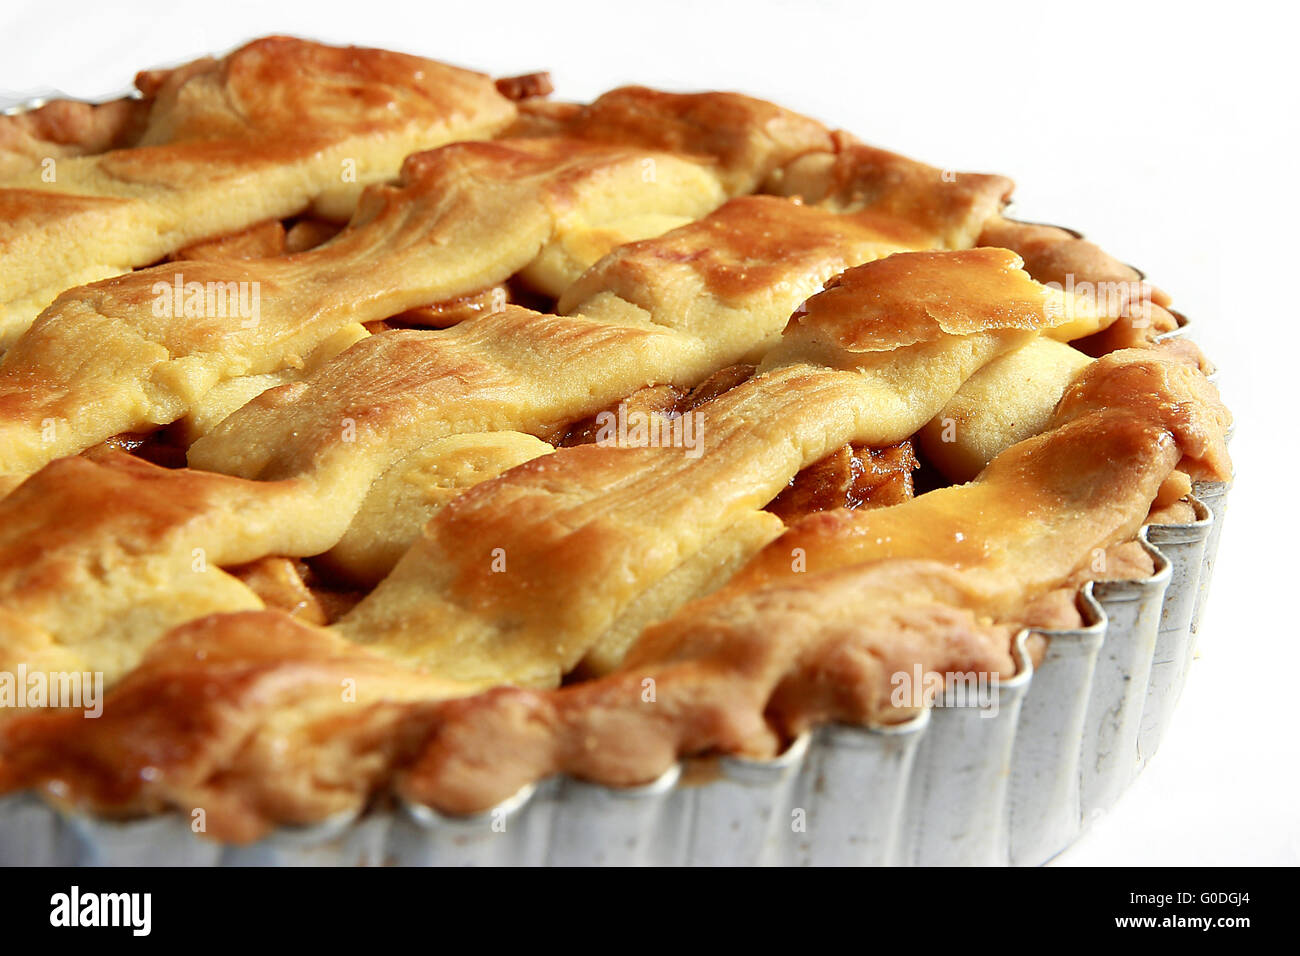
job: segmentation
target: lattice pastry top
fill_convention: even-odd
[[[1072,595],[1085,579],[1151,573],[1134,536],[1146,521],[1176,513],[1193,479],[1226,479],[1228,416],[1160,292],[1095,246],[1063,230],[1003,218],[1012,183],[999,176],[948,173],[877,149],[776,106],[735,94],[617,89],[584,106],[547,101],[542,77],[503,82],[417,58],[274,38],[139,81],[141,97],[98,107],[58,103],[0,120],[0,342],[0,675],[101,675],[109,690],[96,720],[76,708],[28,710],[0,706],[0,789],[42,788],[51,798],[116,816],[203,806],[214,835],[248,840],[276,823],[309,822],[395,792],[451,812],[481,810],[551,772],[625,785],[652,779],[683,754],[771,755],[816,722],[897,722],[913,712],[890,701],[890,675],[903,670],[1015,672],[1010,646],[1019,630],[1077,623]]]

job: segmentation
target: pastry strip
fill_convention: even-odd
[[[0,260],[6,279],[0,306],[0,350],[12,343],[61,290],[152,263],[194,241],[234,232],[260,221],[298,213],[331,190],[341,195],[334,204],[349,212],[362,185],[391,178],[409,153],[455,140],[488,137],[508,124],[514,116],[514,105],[496,91],[489,77],[420,58],[379,50],[333,47],[292,38],[270,37],[249,43],[220,61],[202,60],[166,74],[152,92],[147,124],[129,148],[7,167],[0,184]]]
[[[220,610],[256,609],[262,604],[250,589],[220,569],[275,554],[304,555],[323,550],[318,514],[329,506],[303,495],[293,483],[255,483],[207,473],[161,468],[111,449],[91,458],[70,457],[51,464],[0,502],[0,671],[12,673],[20,663],[35,671],[101,671],[108,685],[134,666],[147,646],[176,624]]]
[[[1088,356],[1066,344],[1044,336],[992,361],[969,379],[939,414],[922,428],[917,436],[925,456],[952,482],[965,482],[975,477],[990,461],[1008,447],[1044,431],[1050,423],[1053,411],[1072,379],[1092,361]]]

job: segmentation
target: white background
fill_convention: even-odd
[[[200,4],[7,0],[0,15],[0,95],[15,96],[51,88],[90,99],[123,90],[140,67],[174,64],[272,31],[400,49],[503,75],[548,68],[563,98],[586,99],[627,81],[673,89],[735,89],[768,98],[850,130],[869,141],[951,169],[1004,172],[1018,181],[1017,210],[1023,218],[1071,225],[1147,273],[1195,323],[1194,336],[1223,368],[1222,388],[1239,421],[1233,447],[1238,476],[1202,639],[1202,652],[1164,747],[1117,808],[1058,862],[1078,864],[1239,864],[1300,862],[1297,738],[1300,675],[1295,600],[1300,591],[1291,551],[1298,503],[1290,488],[1296,462],[1298,279],[1296,129],[1300,106],[1294,14],[1285,5],[1092,3],[1059,8],[1040,2],[872,4],[785,0],[720,4],[668,0],[640,3],[490,2],[206,3]]]

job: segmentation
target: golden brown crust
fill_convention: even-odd
[[[1232,418],[1219,399],[1217,389],[1204,375],[1193,357],[1178,345],[1143,350],[1133,349],[1108,354],[1090,365],[1067,389],[1056,409],[1053,421],[1059,425],[1097,411],[1119,410],[1160,424],[1175,437],[1183,454],[1179,467],[1194,479],[1224,481],[1232,477],[1226,438]]]
[[[0,714],[0,791],[31,787],[78,809],[121,815],[204,808],[212,836],[248,841],[278,823],[312,822],[398,794],[452,812],[479,811],[554,772],[616,785],[648,782],[685,755],[728,753],[770,758],[818,722],[897,723],[925,704],[893,694],[898,672],[1014,674],[1013,638],[1025,627],[1078,626],[1077,590],[1085,581],[1151,575],[1151,555],[1132,539],[1144,521],[1184,519],[1190,480],[1227,477],[1226,416],[1194,347],[1139,334],[1131,312],[1058,280],[1131,283],[1131,271],[1062,231],[1001,221],[1009,180],[938,170],[863,144],[778,107],[734,94],[617,89],[586,106],[539,101],[540,80],[491,81],[454,71],[448,99],[413,106],[447,136],[488,134],[484,112],[519,117],[495,142],[455,142],[410,157],[397,184],[370,187],[347,228],[333,236],[334,195],[286,230],[283,209],[207,230],[163,251],[190,259],[66,292],[0,363],[0,548],[0,666],[102,671],[112,686],[100,721],[72,712]],[[32,214],[112,218],[158,183],[186,192],[187,161],[264,177],[299,169],[295,149],[378,135],[385,95],[426,96],[407,58],[341,54],[298,41],[264,40],[231,57],[140,77],[148,124],[128,134],[128,117],[65,111],[7,127],[63,144],[113,188],[0,192],[18,236],[41,231]],[[978,448],[975,481],[913,496],[911,437],[964,394],[994,395],[1020,357],[1051,353],[1066,373],[1029,378],[1036,397]],[[255,282],[262,295],[259,315],[157,315],[155,284],[183,269],[186,280]],[[228,144],[249,131],[279,129],[310,105],[330,120],[276,144],[251,174]],[[286,63],[313,75],[278,100]],[[1138,285],[1160,311],[1168,298]]]
[[[615,163],[633,169],[638,155],[598,149],[567,160],[554,147],[533,151],[460,144],[408,162],[408,189],[377,192],[363,208],[357,227],[317,250],[276,259],[199,261],[147,270],[65,293],[6,354],[0,367],[0,432],[5,432],[0,471],[25,472],[55,456],[77,451],[109,436],[181,418],[212,387],[237,376],[275,372],[294,365],[345,326],[482,288],[485,279],[504,279],[536,256],[553,224],[548,208],[558,190],[569,191],[575,186],[575,167],[595,175]],[[507,189],[473,198],[476,176],[513,176],[521,193]],[[515,223],[500,239],[488,239],[504,218]],[[532,218],[518,208],[522,196],[535,197]],[[465,258],[460,242],[480,249],[478,258]],[[155,307],[162,296],[172,308],[160,316]],[[198,315],[183,314],[194,301]]]
[[[807,589],[773,592],[738,619],[725,608],[693,619],[688,641],[666,626],[648,635],[639,659],[610,677],[543,694],[503,688],[458,702],[475,688],[402,670],[320,629],[308,628],[277,612],[214,616],[173,631],[107,698],[103,719],[85,722],[78,713],[16,719],[0,728],[0,789],[42,784],[66,802],[118,814],[204,807],[213,836],[242,841],[261,834],[270,820],[305,822],[363,805],[372,792],[395,783],[409,796],[451,812],[483,809],[534,779],[559,771],[617,784],[644,783],[668,767],[680,752],[740,752],[759,757],[773,754],[810,722],[838,718],[860,722],[892,707],[880,688],[895,670],[920,662],[927,671],[1013,672],[1007,628],[981,623],[961,608],[961,580],[948,569],[924,564],[852,570]],[[345,701],[339,686],[351,680],[360,699]],[[655,681],[655,702],[646,704],[643,680]],[[788,631],[790,640],[772,641],[755,635]]]
[[[309,474],[340,491],[353,480],[362,491],[370,473],[420,445],[456,432],[508,429],[544,436],[649,384],[696,385],[716,370],[744,359],[774,340],[799,302],[839,268],[898,249],[890,239],[850,218],[768,197],[736,198],[699,221],[658,238],[625,245],[599,263],[569,288],[558,307],[572,315],[542,315],[512,306],[468,320],[444,332],[387,332],[362,342],[302,382],[265,392],[190,448],[192,465],[253,478]],[[774,231],[773,224],[800,223],[802,232]],[[766,282],[750,281],[749,272],[763,272]]]
[[[1103,548],[1095,548],[1086,564],[1075,571],[1062,586],[1050,590],[1029,601],[1016,617],[1027,627],[1045,630],[1070,630],[1085,626],[1085,620],[1079,608],[1079,589],[1088,582],[1127,581],[1140,581],[1150,579],[1155,572],[1155,562],[1149,551],[1138,540],[1129,540]],[[1042,645],[1039,651],[1033,651],[1035,667],[1040,662]]]
[[[1015,578],[988,573],[987,607],[1005,615],[1027,589],[1056,587],[1078,564],[1078,555],[1134,535],[1166,474],[1177,464],[1178,449],[1166,430],[1125,416],[1094,415],[1015,446],[996,459],[974,483],[935,490],[894,508],[865,511],[841,511],[812,515],[795,525],[728,585],[740,591],[807,572],[819,572],[869,561],[928,558],[971,570],[995,568],[1013,559],[1019,562]]]
[[[987,623],[987,615],[1011,612],[1013,621],[1049,624],[1042,602],[1079,576],[1098,548],[1131,534],[1182,451],[1166,428],[1119,409],[1070,418],[1048,435],[1007,452],[978,484],[950,491],[962,500],[936,511],[933,493],[893,509],[814,516],[767,552],[787,561],[792,540],[818,561],[797,574],[743,573],[731,586],[648,631],[616,673],[552,692],[501,689],[471,697],[468,690],[418,688],[415,701],[356,712],[334,707],[304,723],[292,715],[321,713],[305,701],[334,697],[340,674],[354,672],[352,644],[294,632],[294,639],[325,650],[283,652],[278,619],[258,616],[220,617],[182,629],[157,647],[108,700],[109,723],[87,727],[70,717],[15,721],[0,734],[0,786],[52,785],[69,800],[120,812],[203,805],[214,810],[216,835],[247,840],[276,820],[305,820],[364,804],[374,790],[397,785],[405,795],[455,813],[484,809],[533,780],[558,771],[613,784],[645,783],[685,753],[727,752],[769,757],[814,722],[896,720],[908,715],[889,699],[890,676],[918,664],[927,672],[1012,673],[1008,647],[1014,625]],[[216,725],[185,702],[169,718],[157,695],[194,679],[219,680],[228,659],[240,682],[218,697],[227,724]],[[880,521],[910,508],[950,515],[978,546],[965,549],[939,521],[908,520],[907,534],[933,530],[935,547],[878,548],[890,535]],[[196,668],[174,647],[215,629],[222,655]],[[874,560],[825,563],[827,552],[813,541],[839,548],[875,540]],[[1000,521],[971,497],[1005,501],[1010,487],[1020,523]],[[277,767],[264,740],[292,740],[293,767]],[[843,541],[843,520],[872,521]],[[910,560],[914,548],[943,556],[940,563]],[[364,756],[364,772],[343,772],[342,764]],[[145,778],[133,771],[145,760],[160,771]],[[1141,407],[1163,422],[1160,402]],[[252,631],[259,636],[254,648],[237,635]],[[655,689],[652,705],[643,697],[647,678]],[[462,699],[425,704],[443,695]],[[332,780],[327,790],[309,781]]]
[[[1080,238],[1073,233],[1055,226],[1027,223],[996,217],[985,223],[977,245],[1005,248],[1015,251],[1023,259],[1026,271],[1040,282],[1064,284],[1069,280],[1101,282],[1137,282],[1141,278],[1138,272],[1108,254],[1095,244]]]
[[[707,157],[716,163],[731,195],[755,191],[764,180],[799,156],[832,148],[831,134],[822,124],[771,103],[732,93],[671,94],[642,87],[623,87],[604,94],[576,115],[572,127],[580,136],[599,142],[639,142],[665,152]]]
[[[515,110],[485,76],[427,60],[379,50],[333,47],[285,37],[269,37],[247,44],[220,61],[208,60],[171,72],[150,87],[148,122],[128,148],[108,151],[0,173],[0,253],[7,278],[0,306],[0,348],[12,342],[61,289],[157,261],[194,241],[239,230],[261,220],[299,213],[315,200],[350,209],[362,184],[390,178],[406,153],[456,139],[490,135],[510,122]]]
[[[974,245],[984,226],[1007,203],[1014,183],[1002,176],[945,171],[862,143],[847,133],[833,133],[831,151],[812,153],[776,171],[765,186],[768,191],[845,211],[871,208],[882,214],[912,223],[942,238],[941,248],[954,249]]]
[[[1090,358],[1070,345],[1042,335],[989,363],[964,383],[953,398],[917,435],[927,459],[951,482],[972,480],[992,459],[1011,445],[1045,431],[1049,425],[1056,405],[1074,378],[1089,364]]]
[[[346,324],[383,319],[407,309],[474,293],[520,272],[534,284],[567,284],[612,247],[714,209],[727,196],[716,175],[740,175],[727,163],[754,162],[759,170],[791,149],[764,129],[757,146],[749,112],[732,110],[727,125],[690,138],[688,129],[673,138],[701,150],[716,145],[718,157],[646,152],[662,138],[656,132],[690,111],[686,96],[641,92],[612,100],[615,106],[635,106],[630,120],[619,111],[611,124],[599,108],[575,121],[564,137],[457,144],[413,156],[404,164],[402,185],[371,189],[348,230],[325,246],[302,254],[271,259],[201,262],[146,270],[65,293],[7,353],[0,368],[0,426],[8,449],[0,454],[0,471],[28,472],[56,455],[77,451],[114,434],[176,419],[187,413],[202,393],[238,375],[272,373],[294,365]],[[232,309],[200,309],[204,323],[154,314],[159,297],[170,285],[207,292],[231,289],[257,302],[256,316]],[[825,272],[899,246],[876,228],[845,223],[846,236],[822,235],[815,253]],[[104,359],[89,361],[79,354],[88,349],[117,358],[111,385],[95,374]],[[211,355],[207,347],[216,336],[226,336],[225,355]],[[612,127],[631,137],[626,144],[606,144]],[[53,442],[37,439],[49,420],[56,422]],[[191,294],[174,295],[189,308]]]
[[[669,304],[681,310],[688,295],[705,293],[727,305],[758,301],[776,293],[784,304],[790,292],[812,295],[824,281],[849,266],[900,250],[928,248],[934,239],[905,221],[867,214],[841,215],[824,209],[769,197],[754,196],[734,199],[699,220],[651,240],[626,244],[603,258],[565,290],[558,303],[559,312],[573,311],[607,290],[649,311],[664,312]]]
[[[991,329],[1021,329],[1038,331],[1060,322],[1065,310],[1063,300],[1029,278],[1016,254],[1001,249],[975,249],[961,252],[896,255],[845,272],[828,282],[825,290],[791,321],[799,330],[812,329],[837,346],[853,352],[890,352],[950,335],[963,335]]]
[[[204,809],[210,820],[209,832],[218,839],[247,840],[263,832],[267,820],[310,822],[363,804],[371,789],[383,786],[395,761],[419,747],[424,727],[407,725],[435,700],[470,693],[475,689],[395,667],[323,629],[302,624],[280,612],[262,611],[204,618],[170,633],[113,692],[101,718],[87,721],[79,711],[15,718],[0,726],[0,789],[42,784],[71,802],[91,805],[100,812],[129,815],[169,808]]]
[[[582,112],[584,108],[583,104],[538,98],[524,100],[517,103],[517,115],[515,121],[501,134],[502,138],[550,136],[563,135],[566,129]]]
[[[1077,555],[1133,536],[1174,468],[1199,468],[1203,477],[1224,480],[1230,472],[1222,443],[1229,419],[1211,384],[1177,356],[1135,350],[1094,363],[1059,407],[1050,431],[1006,450],[971,484],[933,491],[899,507],[876,511],[834,512],[805,519],[774,543],[728,586],[739,590],[798,573],[881,559],[940,558],[971,570],[1006,560],[1013,541],[1017,559],[1025,563],[1016,578],[1016,587],[1053,588],[1078,566]],[[1046,518],[1063,523],[1053,535],[1068,527],[1071,548],[1054,549],[1052,538],[1040,523]],[[1009,604],[990,590],[989,602],[1006,614]],[[791,563],[795,548],[803,560]],[[991,548],[992,540],[1007,542]]]
[[[164,469],[115,450],[105,450],[92,459],[77,457],[61,459],[41,470],[0,501],[0,597],[9,616],[0,625],[0,670],[11,671],[20,663],[51,670],[101,671],[110,684],[133,666],[148,645],[178,623],[219,610],[237,610],[262,606],[254,591],[220,569],[275,554],[313,554],[327,546],[316,530],[318,509],[294,483],[258,483],[185,469]]]
[[[1040,282],[1085,293],[1109,319],[1104,328],[1080,339],[1075,345],[1089,355],[1099,356],[1118,349],[1151,346],[1159,336],[1178,328],[1178,321],[1167,308],[1171,301],[1165,293],[1143,281],[1139,272],[1110,255],[1094,244],[1058,227],[993,217],[985,224],[977,244],[1014,250],[1024,259],[1026,271]]]
[[[892,675],[919,665],[924,673],[971,672],[1009,676],[1016,668],[1008,653],[1010,630],[984,622],[962,607],[962,582],[949,568],[923,563],[846,569],[807,586],[768,590],[739,603],[712,602],[647,631],[624,666],[610,676],[548,693],[504,688],[440,707],[440,722],[421,756],[403,775],[400,788],[406,797],[457,813],[490,807],[530,781],[558,772],[615,785],[645,784],[669,768],[681,754],[737,753],[757,758],[773,757],[807,726],[833,720],[867,724],[886,714],[891,721],[904,719],[916,710],[895,708],[889,701]]]
[[[43,160],[88,155],[131,146],[142,134],[152,105],[147,97],[119,99],[98,105],[68,100],[55,100],[34,109],[0,117],[0,177],[13,175],[24,168],[40,164]]]

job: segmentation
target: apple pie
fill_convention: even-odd
[[[28,687],[13,680],[0,714],[0,792],[35,791],[62,808],[117,819],[204,808],[209,835],[232,843],[401,800],[453,815],[480,812],[555,774],[622,788],[647,783],[687,756],[777,757],[807,729],[830,723],[889,726],[917,715],[891,693],[896,673],[1016,675],[1016,638],[1083,624],[1077,593],[1086,581],[1149,577],[1156,568],[1137,538],[1146,524],[1183,520],[1193,482],[1227,480],[1229,416],[1165,293],[1069,230],[1010,219],[1011,180],[926,166],[787,110],[737,93],[617,88],[586,104],[553,100],[545,76],[493,78],[417,57],[275,37],[177,68],[139,74],[137,96],[97,106],[59,101],[0,120],[0,673],[102,678],[102,709],[20,706]]]

